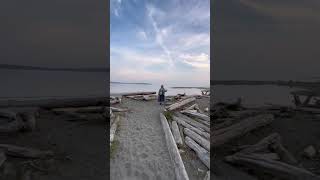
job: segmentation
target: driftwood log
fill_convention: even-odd
[[[246,154],[257,153],[262,152],[267,150],[271,150],[277,153],[281,160],[282,161],[289,164],[293,165],[297,165],[299,163],[298,162],[290,152],[283,146],[281,142],[281,138],[279,134],[277,133],[273,133],[268,136],[264,138],[257,143],[256,144],[247,146],[243,148],[242,149],[239,153]]]
[[[186,111],[181,111],[181,113],[191,116],[197,118],[201,119],[207,122],[210,122],[210,117],[204,114],[196,112],[193,112],[189,110],[184,110]]]
[[[275,176],[276,177],[293,180],[319,180],[320,177],[307,170],[294,166],[278,161],[268,159],[260,156],[243,154],[235,154],[237,155],[228,156],[224,159],[228,162],[243,165],[262,172],[271,174]]]
[[[160,115],[160,119],[165,135],[166,142],[169,152],[171,158],[173,163],[174,163],[176,178],[178,180],[189,180],[185,167],[182,160],[178,149],[173,136],[170,130],[167,119],[166,118],[161,112]]]
[[[206,175],[204,179],[205,180],[210,180],[210,171],[207,171]],[[216,180],[218,179],[213,179]]]
[[[111,144],[114,140],[114,137],[117,129],[118,123],[120,120],[120,116],[116,116],[116,117],[112,125],[111,124],[110,133],[110,146]]]
[[[113,111],[111,112],[127,112],[128,110],[129,109],[125,109],[119,108],[111,107],[109,108]]]
[[[175,113],[175,115],[182,119],[186,122],[195,127],[200,128],[206,131],[206,132],[210,132],[210,128],[207,126],[192,119],[186,116],[181,114],[182,113]]]
[[[208,151],[210,151],[210,141],[209,141],[206,139],[202,137],[198,134],[191,130],[187,128],[184,128],[184,133],[185,135],[190,137],[191,138],[199,144]]]
[[[180,147],[184,144],[183,143],[179,129],[178,125],[176,121],[172,121],[171,126],[173,136],[177,145],[179,145]]]
[[[167,107],[167,110],[172,111],[182,107],[183,106],[184,106],[190,103],[195,101],[196,99],[193,97],[189,98],[188,98],[181,101],[175,103]]]
[[[45,158],[51,156],[53,156],[53,152],[51,151],[42,151],[37,149],[31,148],[22,147],[14,145],[4,144],[0,144],[0,149],[2,149],[5,153],[6,155],[11,156],[25,158]]]
[[[182,119],[178,118],[180,117],[173,116],[174,121],[175,120],[184,127],[189,129],[204,137],[205,138],[210,141],[210,134],[206,132],[202,129],[201,128],[197,128],[189,124]]]
[[[0,103],[0,107],[38,107],[48,109],[56,108],[71,107],[78,107],[99,106],[106,106],[110,103],[108,97],[94,97],[90,98],[73,98],[57,99],[53,99],[33,100],[11,100],[1,101]]]
[[[186,136],[185,141],[186,145],[196,152],[197,155],[201,161],[202,162],[210,169],[210,154],[207,150],[203,148],[199,145],[193,140],[190,137]]]
[[[126,97],[127,96],[143,95],[147,95],[156,94],[155,90],[154,92],[142,92],[128,93],[122,95]]]
[[[230,126],[226,128],[220,129],[213,132],[214,139],[212,141],[212,146],[215,147],[219,146],[226,143],[235,138],[240,137],[245,134],[251,131],[260,127],[265,126],[269,124],[274,121],[274,116],[271,114],[262,114],[264,115],[259,115],[252,117],[250,117],[240,122]]]

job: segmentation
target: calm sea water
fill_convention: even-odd
[[[13,99],[36,98],[61,97],[105,96],[106,96],[108,88],[107,77],[106,73],[95,73],[80,72],[36,71],[8,70],[0,70],[0,98],[2,99],[15,98]]]
[[[210,87],[213,88],[213,99],[217,101],[223,101],[230,102],[234,101],[238,98],[241,97],[244,104],[252,106],[259,105],[263,105],[266,103],[270,103],[282,105],[293,105],[292,101],[292,97],[290,96],[290,92],[298,89],[294,88],[270,85],[251,86],[239,85],[217,85],[217,86]]]
[[[126,84],[110,83],[110,94],[115,95],[123,93],[147,91],[154,91],[158,92],[159,89],[161,85],[159,84],[153,84],[149,85],[141,84]],[[201,94],[201,90],[196,88],[172,88],[168,85],[166,85],[164,84],[165,89],[167,89],[167,91],[166,95],[176,95],[179,93],[184,94],[182,93],[186,93],[188,95],[190,95]]]

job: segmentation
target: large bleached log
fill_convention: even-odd
[[[31,148],[22,147],[14,145],[4,144],[0,144],[0,149],[4,150],[5,154],[9,155],[10,156],[25,158],[45,158],[51,156],[53,156],[53,152],[51,151],[42,151],[37,149]]]
[[[307,170],[294,166],[278,161],[272,160],[255,155],[239,154],[235,154],[237,155],[228,156],[225,158],[227,162],[243,165],[259,171],[262,172],[268,173],[273,175],[276,177],[293,180],[319,180],[320,177]]]
[[[187,128],[184,128],[184,133],[195,141],[208,151],[210,151],[210,141],[209,141],[206,139],[202,137],[198,134],[191,130]]]
[[[245,154],[249,154],[253,153],[262,152],[269,149],[277,153],[281,160],[286,163],[293,165],[297,165],[299,163],[298,162],[290,152],[283,146],[281,142],[281,138],[279,134],[277,133],[273,133],[268,136],[264,138],[257,143],[256,144],[247,146],[240,151],[239,153]]]
[[[190,137],[186,136],[185,141],[186,145],[196,152],[197,155],[201,161],[202,162],[210,169],[210,153],[205,149],[199,145],[193,140]]]
[[[144,94],[143,99],[147,101],[152,100],[158,99],[157,98],[157,96],[155,95],[145,95]]]
[[[113,111],[111,112],[127,112],[128,110],[129,109],[125,109],[119,108],[111,107],[109,108]]]
[[[53,99],[31,100],[10,100],[0,101],[0,107],[39,107],[49,109],[63,107],[78,107],[99,106],[106,106],[110,103],[108,97],[93,97],[89,98],[73,98],[57,99]]]
[[[182,160],[176,144],[173,136],[170,130],[167,119],[166,118],[161,112],[160,115],[160,119],[165,135],[166,142],[169,152],[171,158],[173,163],[174,163],[176,178],[178,180],[189,180],[185,167]]]
[[[120,120],[120,116],[116,116],[116,117],[110,129],[110,146],[111,144],[114,140],[114,137],[117,129],[118,123]]]
[[[186,128],[187,128],[193,131],[202,136],[208,140],[210,141],[210,134],[206,132],[202,129],[201,128],[197,128],[189,124],[182,119],[179,118],[175,116],[173,116],[173,119]]]
[[[183,144],[179,129],[178,125],[176,121],[172,121],[171,126],[173,136],[177,145],[182,146]]]
[[[184,120],[184,121],[197,128],[200,128],[206,131],[206,132],[210,132],[210,128],[207,126],[192,119],[186,116],[181,114],[182,113],[175,113],[178,117]]]
[[[213,134],[214,140],[213,138],[212,143],[213,147],[219,146],[230,141],[231,140],[235,138],[240,137],[245,134],[251,131],[260,127],[265,126],[269,124],[274,121],[274,116],[271,114],[262,114],[264,115],[259,115],[252,117],[250,117],[240,122],[225,128],[214,131]]]
[[[204,179],[205,180],[210,180],[210,171],[207,171],[206,175]],[[214,180],[218,180],[216,179],[214,178]]]
[[[131,93],[121,94],[126,97],[127,96],[143,95],[147,95],[156,94],[155,90],[154,92],[137,92]]]
[[[187,110],[183,111],[180,112],[182,113],[190,116],[201,119],[205,121],[210,122],[210,117],[204,114],[198,113],[199,112],[194,112]]]
[[[192,98],[185,99],[181,101],[175,103],[167,107],[167,110],[172,111],[182,107],[183,106],[184,106],[190,103],[195,101],[196,99],[194,97],[190,97]]]

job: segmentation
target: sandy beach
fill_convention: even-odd
[[[166,142],[163,128],[161,124],[159,115],[163,110],[163,109],[156,100],[146,101],[140,101],[127,98],[123,98],[120,104],[115,105],[115,107],[126,108],[130,110],[120,119],[119,129],[116,133],[114,141],[118,144],[111,156],[110,167],[111,179],[155,179],[172,180],[176,179],[175,175],[174,166],[170,156]],[[185,148],[181,156],[185,165],[189,178],[193,180],[199,179],[203,179],[207,170],[205,167],[192,150]],[[209,98],[204,98],[199,101],[199,107],[208,107],[209,102]]]

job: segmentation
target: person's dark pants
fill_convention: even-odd
[[[159,100],[160,104],[164,103],[165,99],[165,96],[164,95],[160,95],[159,98]]]

